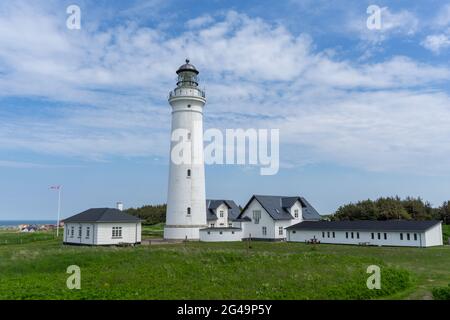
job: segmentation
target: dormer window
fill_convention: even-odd
[[[294,211],[294,216],[296,219],[299,218],[299,211],[300,210],[296,209]]]

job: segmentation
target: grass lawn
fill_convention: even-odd
[[[450,246],[424,249],[412,248],[388,248],[327,245],[310,246],[299,243],[275,243],[253,242],[249,251],[245,242],[227,243],[193,243],[156,246],[142,246],[134,248],[117,248],[79,247],[63,246],[58,240],[35,239],[32,243],[0,245],[0,299],[370,299],[375,298],[398,299],[418,299],[431,298],[431,288],[450,284]],[[382,271],[381,290],[368,290],[366,286],[366,267],[373,264],[379,265]],[[81,290],[71,291],[66,288],[66,268],[71,265],[78,265],[81,269]],[[3,238],[11,235],[0,232],[0,244]]]
[[[142,239],[162,238],[163,236],[164,230],[164,224],[162,223],[154,225],[142,225]]]
[[[55,239],[56,235],[56,231],[50,232],[45,232],[23,233],[7,231],[0,231],[0,246],[4,245],[19,244],[24,244],[38,241],[49,240]]]

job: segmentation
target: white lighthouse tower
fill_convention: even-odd
[[[172,108],[172,135],[169,180],[166,220],[164,239],[180,239],[199,240],[199,229],[207,227],[205,191],[205,179],[203,145],[203,109],[206,102],[205,94],[198,86],[198,77],[199,71],[188,61],[177,70],[178,78],[177,87],[170,92],[169,101]],[[180,150],[180,145],[188,146],[188,150]],[[180,157],[187,160],[180,163]]]

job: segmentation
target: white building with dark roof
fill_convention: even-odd
[[[207,228],[200,229],[200,241],[218,242],[237,241],[242,241],[242,230],[240,226],[235,226],[235,221],[238,217],[240,213],[240,208],[233,200],[206,200],[206,216],[208,224]]]
[[[307,221],[296,224],[287,228],[287,240],[294,242],[315,242],[335,244],[367,245],[382,246],[428,247],[443,245],[442,228],[442,221],[415,221],[399,220],[373,221],[365,220],[363,221]]]
[[[64,243],[75,245],[107,245],[130,244],[137,244],[141,243],[141,219],[123,212],[117,209],[103,208],[90,209],[79,214],[73,216],[64,220]]]
[[[243,239],[247,238],[265,240],[286,240],[286,228],[303,221],[315,221],[320,220],[320,214],[303,197],[293,196],[295,197],[254,195],[248,202],[236,221],[243,230]]]

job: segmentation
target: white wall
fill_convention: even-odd
[[[96,242],[96,225],[91,223],[66,223],[64,226],[64,242],[76,244],[87,245],[94,245]],[[79,230],[80,226],[82,232],[79,238]],[[71,231],[73,227],[74,232],[72,237]],[[87,231],[89,227],[89,238]]]
[[[429,229],[425,232],[425,244],[427,247],[432,246],[436,246],[443,245],[443,244],[442,224],[442,223],[439,224]]]
[[[200,230],[200,241],[209,242],[222,242],[241,241],[242,239],[242,230],[223,230],[219,229],[215,230],[207,229],[209,230]]]
[[[279,240],[288,238],[287,237],[287,232],[285,228],[286,228],[292,225],[292,220],[278,220],[280,221],[275,221],[274,228],[274,238]],[[280,228],[282,228],[283,232],[284,233],[280,235]]]
[[[141,223],[66,223],[64,227],[64,242],[68,243],[86,245],[112,245],[122,243],[141,243]],[[112,227],[122,227],[122,237],[120,238],[113,239],[112,234]],[[79,236],[79,227],[82,227],[82,234],[81,239]],[[72,227],[74,227],[74,235],[72,237],[70,232]],[[87,238],[87,228],[90,227],[90,234]]]
[[[289,211],[294,219],[290,221],[292,221],[291,225],[293,225],[299,223],[303,221],[303,215],[301,203],[299,201],[295,201],[297,202],[289,209]],[[295,218],[295,210],[298,210],[298,214],[299,214],[298,218]]]
[[[125,243],[134,243],[141,242],[139,228],[140,223],[98,223],[97,226],[97,245],[107,245]],[[122,227],[122,238],[112,238],[112,227]]]
[[[368,243],[369,245],[404,246],[414,246],[421,247],[435,245],[440,245],[434,240],[433,244],[426,243],[426,234],[431,231],[424,233],[407,231],[403,232],[395,231],[386,232],[382,231],[378,232],[374,231],[374,240],[371,236],[372,232],[351,230],[347,231],[335,231],[335,236],[333,239],[333,230],[314,231],[302,230],[288,230],[287,241],[298,242],[304,242],[313,239],[314,237],[322,243],[343,244],[351,244]],[[433,233],[433,237],[434,239],[439,228],[432,228],[436,229]],[[400,239],[400,234],[403,234],[403,240]],[[346,239],[346,232],[348,232],[349,237]],[[354,238],[351,238],[351,232],[353,232]],[[385,232],[387,236],[386,241],[384,237]],[[414,237],[415,233],[417,236],[417,241]],[[380,239],[378,239],[378,233],[380,233]],[[359,233],[359,240],[357,237],[357,233]],[[410,236],[410,240],[408,240],[408,233]],[[323,237],[323,232],[325,232],[325,237]],[[330,232],[330,237],[328,237],[328,232]]]
[[[215,227],[229,227],[228,222],[228,208],[225,204],[221,204],[215,211],[215,213],[218,219],[216,221],[212,222],[210,222],[210,224],[213,223],[215,224]],[[221,219],[220,215],[220,211],[224,211],[224,215]]]
[[[250,204],[242,215],[242,217],[248,217],[253,220],[250,222],[242,222],[243,230],[243,237],[246,238],[253,237],[251,238],[268,239],[275,239],[275,225],[274,221],[271,217],[266,211],[259,203],[255,198]],[[261,218],[258,225],[256,224],[253,218],[253,210],[261,210]],[[267,235],[263,235],[262,227],[265,226],[267,229]]]
[[[196,92],[196,89],[183,91],[187,96],[178,96],[170,98],[170,103],[172,107],[172,132],[178,129],[187,129],[191,134],[191,148],[190,163],[184,164],[178,164],[170,161],[168,193],[167,205],[166,226],[164,233],[164,238],[169,239],[185,239],[186,235],[189,239],[199,239],[198,229],[207,227],[206,215],[205,184],[205,176],[203,150],[203,109],[206,99],[193,95],[189,92]],[[171,142],[171,151],[179,145],[179,141]],[[191,208],[191,215],[187,214],[187,208]],[[187,174],[187,170],[191,170],[191,178]],[[200,145],[200,148],[195,148],[196,145]]]

